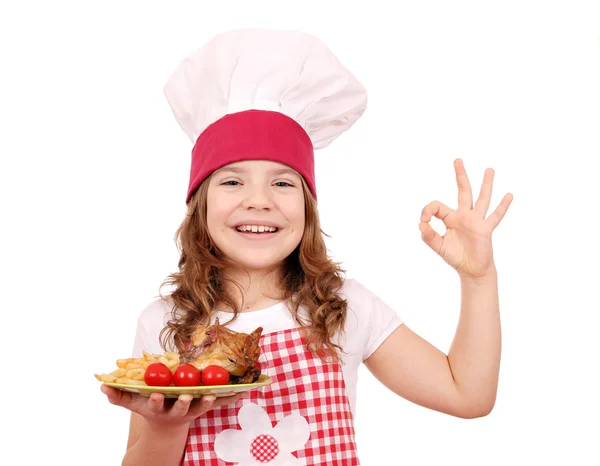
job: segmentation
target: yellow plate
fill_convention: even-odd
[[[273,379],[262,373],[256,383],[248,384],[243,384],[223,385],[207,386],[181,387],[176,386],[160,387],[152,387],[144,385],[134,385],[103,382],[105,385],[129,392],[137,393],[143,396],[149,397],[151,393],[160,393],[164,394],[166,398],[176,398],[181,394],[191,394],[195,399],[205,395],[213,395],[220,397],[230,396],[240,392],[243,392],[271,384]]]

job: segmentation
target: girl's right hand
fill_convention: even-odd
[[[159,428],[188,424],[211,409],[223,405],[234,404],[243,394],[218,398],[213,395],[204,396],[199,399],[194,399],[190,394],[182,394],[176,399],[166,399],[162,393],[152,393],[149,398],[133,393],[119,390],[103,384],[100,389],[107,396],[110,403],[123,407],[142,416],[152,426]]]

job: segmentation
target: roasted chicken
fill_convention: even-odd
[[[180,355],[180,363],[190,363],[200,370],[210,365],[221,366],[230,373],[230,383],[252,383],[256,381],[261,373],[257,363],[260,355],[259,340],[263,330],[260,326],[250,334],[236,332],[219,324],[216,318],[215,324],[209,327],[199,326],[192,335],[190,348]]]

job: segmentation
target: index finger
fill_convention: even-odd
[[[444,204],[438,201],[433,201],[423,208],[420,219],[423,222],[430,222],[433,216],[445,222],[446,217],[451,214],[453,210]]]

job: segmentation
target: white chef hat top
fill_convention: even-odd
[[[367,97],[366,90],[321,41],[310,35],[298,31],[259,29],[240,29],[218,35],[182,61],[164,87],[166,97],[178,123],[195,146],[192,156],[192,168],[189,197],[202,180],[217,168],[231,162],[231,154],[223,154],[224,148],[214,148],[215,141],[223,139],[212,137],[207,155],[207,143],[199,144],[205,130],[227,116],[254,110],[274,112],[287,116],[303,129],[310,139],[312,146],[310,155],[295,155],[295,157],[312,157],[312,149],[324,148],[356,122],[366,109]],[[260,158],[260,152],[270,152],[262,146],[252,158]],[[252,134],[257,135],[257,129],[252,127]],[[290,165],[290,158],[281,161]],[[299,161],[304,169],[306,161]],[[226,137],[231,138],[231,130]]]

